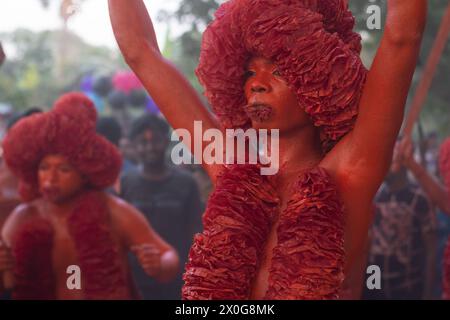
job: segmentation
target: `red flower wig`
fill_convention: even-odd
[[[116,180],[121,169],[122,161],[120,154],[116,147],[104,138],[96,133],[96,126],[97,114],[93,103],[84,95],[80,93],[68,93],[57,100],[52,110],[45,113],[35,114],[20,121],[10,130],[3,142],[4,155],[7,165],[20,180],[20,192],[23,199],[29,201],[39,197],[37,177],[37,170],[40,162],[44,156],[51,154],[58,154],[64,156],[80,173],[86,177],[90,188],[101,189],[112,185]]]
[[[309,114],[315,126],[321,128],[322,142],[325,150],[329,149],[342,137],[352,129],[358,113],[358,106],[367,72],[361,61],[359,54],[361,49],[360,36],[352,31],[354,24],[354,19],[348,8],[347,0],[230,0],[222,5],[216,13],[216,19],[208,27],[204,34],[199,65],[196,73],[205,90],[205,94],[217,115],[225,128],[248,128],[251,122],[244,109],[246,102],[243,89],[246,64],[252,56],[261,56],[271,60],[276,64],[282,75],[298,98],[299,106]]]

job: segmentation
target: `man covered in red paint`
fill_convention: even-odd
[[[201,121],[204,129],[275,129],[279,130],[280,170],[275,177],[260,176],[258,165],[213,163],[203,165],[215,186],[203,218],[204,232],[195,238],[184,277],[183,299],[337,299],[345,278],[363,252],[371,218],[373,198],[389,168],[393,149],[403,118],[405,102],[417,61],[427,10],[427,0],[389,0],[385,33],[370,72],[365,69],[359,57],[361,47],[360,36],[353,32],[354,21],[346,0],[231,0],[222,4],[204,34],[197,74],[215,114],[211,115],[187,80],[161,55],[152,23],[142,0],[109,0],[110,16],[117,41],[126,61],[138,76],[174,129],[187,129],[194,138],[195,121]],[[197,145],[196,141],[189,141],[191,146]]]
[[[175,276],[179,265],[177,252],[155,233],[140,212],[122,200],[107,194],[102,190],[115,182],[120,171],[122,160],[116,147],[95,132],[97,114],[92,102],[82,94],[70,93],[61,97],[50,112],[32,115],[18,122],[8,133],[3,142],[5,160],[8,166],[20,179],[19,190],[24,203],[14,210],[6,222],[1,233],[0,256],[1,289],[10,289],[14,299],[128,299],[137,298],[127,260],[127,252],[133,251],[148,275],[162,281],[168,280]],[[72,266],[79,266],[81,273],[81,288],[67,288],[67,269]]]

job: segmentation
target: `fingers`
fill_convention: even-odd
[[[143,244],[141,245],[137,245],[131,247],[132,252],[136,255],[142,267],[148,275],[154,276],[160,272],[161,264],[161,251],[155,245],[149,244]]]
[[[155,251],[153,252],[159,251],[158,247],[155,245],[146,243],[144,244],[131,246],[131,250],[136,253],[137,252],[144,251],[148,252]]]

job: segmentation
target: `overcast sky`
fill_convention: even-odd
[[[59,5],[62,0],[50,0],[50,7],[46,10],[42,8],[39,1],[35,0],[1,0],[0,19],[0,32],[9,32],[19,28],[25,28],[38,31],[60,28],[62,23],[59,17]],[[90,44],[107,46],[111,48],[116,48],[116,43],[114,38],[109,20],[107,4],[107,0],[86,0],[83,4],[79,13],[69,21],[69,28]],[[157,12],[162,9],[176,9],[180,0],[145,0],[147,7],[151,9],[150,13],[155,22],[155,27],[160,45],[165,36],[166,28],[165,23],[160,23],[156,21]]]

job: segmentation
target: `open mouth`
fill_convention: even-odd
[[[259,122],[263,122],[267,121],[272,117],[273,113],[273,108],[269,105],[265,104],[255,103],[256,104],[251,104],[246,106],[245,109],[247,114],[250,118],[252,121]]]

